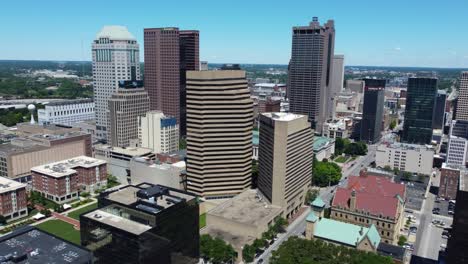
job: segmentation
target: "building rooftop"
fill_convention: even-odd
[[[313,142],[313,150],[316,151],[316,152],[321,150],[334,142],[334,140],[327,137],[319,136],[315,136]]]
[[[129,207],[136,210],[143,211],[150,214],[156,214],[161,211],[166,209],[177,203],[194,199],[197,197],[188,193],[168,187],[159,185],[155,185],[147,183],[142,183],[137,185],[128,185],[114,191],[108,192],[101,195],[105,198],[116,203]]]
[[[276,121],[290,121],[305,117],[304,115],[295,114],[291,113],[281,112],[276,112],[272,113],[263,113],[261,114],[272,119]]]
[[[15,190],[19,188],[24,188],[28,185],[9,179],[4,177],[0,177],[0,193],[4,193],[10,191]]]
[[[79,156],[74,158],[60,161],[42,165],[31,168],[31,171],[50,176],[55,177],[61,177],[73,174],[77,172],[75,169],[79,167],[86,168],[90,168],[108,163],[106,161],[97,159],[91,157],[83,156]]]
[[[254,87],[263,87],[267,88],[282,87],[287,86],[284,84],[268,83],[258,83],[254,85],[256,86]]]
[[[93,99],[79,99],[75,100],[71,100],[57,101],[51,102],[47,104],[46,103],[46,107],[49,106],[55,106],[70,105],[77,104],[92,103],[94,102]],[[41,110],[40,108],[39,110]]]
[[[109,145],[101,144],[97,144],[99,145],[95,145],[95,149],[103,151],[115,153],[129,156],[133,157],[146,155],[152,153],[152,150],[148,148],[136,147],[123,147],[125,148],[119,147],[113,147]]]
[[[400,260],[402,264],[405,256],[406,249],[402,247],[390,244],[384,243],[380,243],[377,249],[377,252],[381,255],[391,257],[391,258],[399,260]]]
[[[217,206],[208,212],[209,214],[228,219],[244,224],[251,225],[256,225],[263,222],[263,220],[277,216],[282,211],[281,207],[272,205],[267,202],[267,200],[257,193],[257,190],[251,190],[247,190],[236,196]]]
[[[146,225],[108,212],[107,213],[106,209],[112,209],[112,207],[103,207],[105,208],[95,210],[90,212],[83,215],[83,217],[89,218],[101,223],[121,229],[136,235],[139,235],[153,228],[149,225]]]
[[[351,194],[354,190],[356,194],[356,210],[363,212],[367,212],[372,215],[386,218],[395,219],[398,217],[398,204],[405,200],[405,185],[394,183],[388,178],[370,175],[364,175],[357,177],[349,177],[348,184],[346,187],[337,187],[334,198],[332,203],[332,207],[343,208],[349,210],[349,203],[351,196]]]
[[[434,148],[433,147],[429,145],[425,145],[411,144],[395,142],[396,143],[392,143],[382,144],[378,146],[384,146],[388,148],[404,150],[412,150],[416,151],[429,150],[434,150]]]
[[[7,235],[0,237],[0,263],[28,263],[33,264],[56,263],[70,263],[83,264],[91,263],[92,259],[92,254],[86,249],[68,242],[48,233],[31,226],[20,228]]]
[[[325,218],[321,218],[311,222],[315,222],[314,237],[324,239],[330,241],[336,242],[350,246],[355,247],[357,243],[361,241],[367,237],[374,248],[378,248],[381,238],[375,226],[372,224],[369,228],[347,223]],[[316,217],[312,211],[307,218],[311,217],[310,214],[312,214]]]
[[[27,152],[40,150],[48,148],[45,146],[36,145],[33,141],[25,139],[20,138],[16,138],[10,143],[8,143],[0,144],[0,154],[8,155],[15,154],[23,153]],[[18,144],[21,142],[23,145]]]
[[[97,40],[101,38],[108,38],[112,40],[136,40],[136,38],[129,32],[127,28],[123,26],[112,25],[110,26],[104,26],[99,33],[98,32],[95,39]]]
[[[318,197],[310,204],[315,207],[319,207],[321,208],[325,207],[325,203],[324,202],[320,196],[316,196]]]

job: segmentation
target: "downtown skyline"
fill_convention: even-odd
[[[60,5],[54,1],[38,4],[31,1],[27,4],[7,3],[2,5],[5,15],[0,18],[0,23],[11,26],[0,29],[3,36],[8,36],[10,41],[1,43],[0,60],[81,60],[90,61],[89,45],[101,27],[107,25],[125,25],[143,46],[143,29],[150,27],[169,27],[192,28],[200,31],[200,59],[215,63],[231,62],[236,63],[287,64],[290,58],[292,27],[311,20],[313,16],[318,16],[321,23],[333,18],[336,25],[336,54],[345,54],[345,65],[404,66],[433,67],[468,67],[468,48],[465,44],[468,38],[461,33],[468,20],[463,11],[468,7],[468,3],[461,1],[454,1],[442,6],[434,1],[394,1],[391,6],[378,6],[369,1],[363,1],[344,3],[337,1],[330,1],[326,3],[310,3],[306,1],[296,1],[293,5],[289,3],[274,4],[240,1],[235,4],[206,1],[202,3],[193,3],[186,1],[180,4],[143,2],[138,5],[130,6],[117,2],[111,6],[107,4],[84,1],[78,6],[68,7]],[[139,55],[143,61],[143,52]]]

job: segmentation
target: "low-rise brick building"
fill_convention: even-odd
[[[456,199],[457,192],[458,190],[459,180],[461,173],[462,173],[460,169],[454,167],[448,166],[445,162],[444,164],[443,162],[442,167],[440,170],[441,175],[440,176],[440,181],[438,195],[446,199]]]
[[[91,192],[103,186],[107,183],[107,165],[106,161],[101,160],[85,156],[80,156],[74,158],[31,168],[32,176],[32,189],[44,195],[45,197],[58,203],[64,203],[71,200],[77,199],[81,191],[87,191]]]
[[[16,219],[27,216],[28,212],[27,207],[27,203],[26,184],[21,183],[4,177],[0,177],[0,215],[6,218],[7,221],[15,220]]]

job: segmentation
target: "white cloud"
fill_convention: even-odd
[[[401,51],[401,47],[396,47],[392,50],[399,52]]]

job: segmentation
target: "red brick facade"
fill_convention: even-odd
[[[438,195],[441,197],[448,199],[456,199],[456,196],[458,188],[458,184],[460,175],[460,171],[456,169],[445,168],[441,168],[440,172],[441,172],[439,191]]]
[[[14,218],[21,215],[14,215],[21,211],[25,212],[26,215],[27,213],[27,201],[26,188],[25,186],[17,189],[0,193],[0,215],[4,215],[7,219]],[[15,209],[12,202],[12,193],[15,192],[16,194],[16,211]]]

